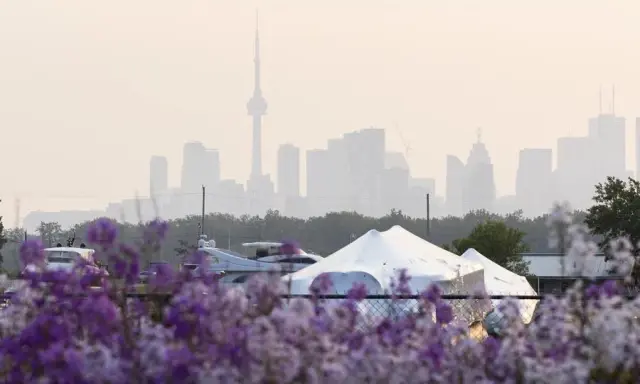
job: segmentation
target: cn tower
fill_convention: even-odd
[[[247,105],[248,115],[252,116],[253,129],[252,152],[252,164],[250,180],[258,180],[262,175],[262,149],[261,144],[262,116],[266,114],[267,107],[267,103],[262,94],[260,83],[260,51],[258,25],[258,16],[256,12],[256,26],[255,41],[254,64],[254,89],[253,94]]]

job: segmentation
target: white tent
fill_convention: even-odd
[[[414,235],[400,226],[395,226],[384,232],[371,230],[351,243],[320,261],[301,270],[283,277],[287,281],[291,281],[291,293],[296,294],[307,294],[315,279],[322,274],[326,274],[330,277],[333,287],[333,294],[345,294],[357,282],[365,284],[369,294],[382,294],[391,291],[390,283],[398,274],[401,269],[406,269],[410,277],[409,288],[415,293],[419,293],[433,283],[438,284],[447,294],[470,294],[480,289],[484,289],[484,277],[482,265],[462,258]],[[393,302],[387,299],[366,301],[359,306],[362,313],[368,316],[398,316],[417,310],[418,302],[414,300],[404,300]],[[462,300],[453,300],[455,318],[469,321],[478,320],[478,312],[474,309],[477,304]]]
[[[484,286],[488,295],[507,295],[534,296],[538,294],[533,288],[525,277],[518,275],[499,265],[484,256],[474,249],[471,248],[463,253],[462,258],[481,264],[484,269]],[[531,320],[538,300],[519,300],[520,312],[524,322],[527,323]],[[494,300],[494,306],[498,305],[500,300]]]
[[[348,245],[310,266],[284,277],[287,281],[291,279],[291,288],[293,294],[307,294],[315,278],[324,273],[328,273],[332,280],[335,293],[342,294],[352,287],[353,282],[361,282],[367,285],[370,294],[381,294],[385,291],[389,291],[391,279],[396,278],[400,269],[406,269],[411,278],[409,285],[412,291],[417,293],[423,290],[431,283],[437,283],[448,293],[471,293],[474,289],[483,288],[484,275],[481,265],[461,258],[416,236],[399,226],[395,226],[384,232],[371,230]]]
[[[391,291],[390,285],[392,278],[397,278],[399,270],[406,269],[411,279],[408,287],[415,293],[422,291],[433,283],[439,285],[446,294],[470,294],[479,289],[484,289],[484,276],[482,265],[462,258],[424,240],[399,226],[395,226],[384,232],[371,230],[343,248],[326,257],[322,260],[303,269],[283,277],[285,281],[291,282],[291,294],[307,294],[315,279],[323,273],[331,279],[333,287],[333,294],[345,294],[355,282],[364,283],[369,294],[383,294]],[[376,299],[361,303],[359,307],[365,318],[381,316],[401,316],[418,309],[418,300],[400,300]],[[465,300],[451,300],[456,318],[469,322],[479,319],[476,303]]]

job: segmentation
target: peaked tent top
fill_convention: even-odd
[[[503,267],[489,259],[471,247],[463,253],[462,258],[482,264],[484,268],[485,280],[485,286],[489,294],[499,295],[503,294],[524,295],[538,295],[526,278],[511,271]]]
[[[482,272],[482,265],[470,260],[465,259],[432,244],[397,225],[386,231],[382,232],[371,230],[349,244],[318,262],[287,276],[297,285],[306,285],[306,287],[299,286],[297,290],[306,291],[312,280],[324,272],[345,273],[361,272],[369,274],[377,280],[383,287],[387,287],[391,279],[402,269],[407,269],[412,279],[410,283],[415,283],[416,290],[425,288],[425,282],[448,281],[456,280],[458,273],[462,276],[475,272]]]

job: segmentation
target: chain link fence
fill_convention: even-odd
[[[508,299],[517,301],[523,320],[528,322],[540,301],[544,299],[544,296],[534,295],[494,295],[483,297],[456,294],[452,295],[441,295],[442,302],[446,303],[451,307],[454,320],[471,324],[477,321],[481,321],[489,310],[498,307],[501,301]],[[367,323],[376,324],[383,318],[388,318],[397,320],[412,314],[418,314],[422,309],[421,303],[422,298],[418,295],[403,296],[381,295],[370,295],[358,303],[358,309],[362,317]],[[150,303],[160,307],[170,304],[172,295],[159,293],[139,293],[127,293],[128,298]],[[323,295],[318,297],[321,303],[327,308],[338,305],[347,299],[347,295]],[[312,298],[312,295],[282,295],[285,302],[294,298]],[[1,294],[0,300],[7,301],[11,299],[12,293]]]
[[[510,300],[516,304],[525,323],[530,322],[539,303],[545,297],[537,295],[491,295],[484,297],[471,295],[451,294],[441,295],[442,302],[448,304],[452,311],[453,321],[470,326],[483,320],[488,312],[498,307],[503,300]],[[384,318],[398,320],[413,314],[417,314],[424,310],[421,304],[422,298],[418,295],[396,297],[389,295],[370,295],[358,303],[361,323],[363,327],[376,325]],[[347,299],[346,295],[326,295],[319,297],[326,309],[336,305]],[[310,298],[310,295],[284,295],[285,299],[300,298]]]

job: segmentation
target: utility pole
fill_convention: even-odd
[[[426,231],[427,239],[431,238],[430,237],[430,195],[428,192],[426,195]]]
[[[202,185],[202,202],[201,211],[202,209],[201,216],[201,226],[200,224],[201,230],[201,235],[204,235],[205,233],[204,223],[205,219],[205,203],[206,189],[204,185]]]

